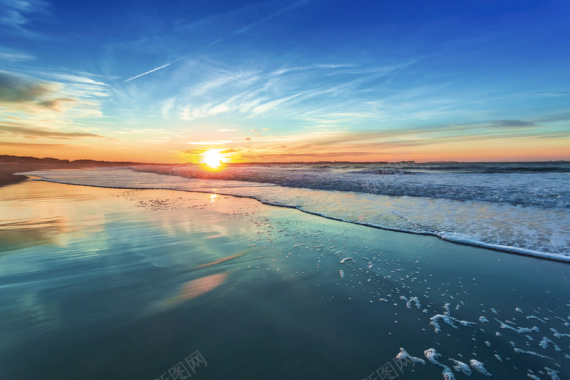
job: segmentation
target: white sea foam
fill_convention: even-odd
[[[439,366],[443,366],[443,364],[439,363],[437,359],[441,357],[441,354],[437,353],[436,349],[430,348],[426,350],[425,349],[424,354],[425,356],[428,361],[433,364]]]
[[[429,362],[437,366],[439,366],[443,368],[443,375],[444,379],[449,380],[455,380],[455,375],[454,377],[453,373],[449,367],[439,362],[437,359],[441,357],[441,354],[437,353],[436,349],[430,348],[426,350],[425,349],[424,354],[425,356]],[[462,362],[457,362],[460,363]]]
[[[549,329],[555,334],[553,335],[557,338],[567,337],[570,337],[570,334],[559,333],[556,329],[552,328]]]
[[[455,363],[454,364],[453,368],[458,372],[462,373],[466,375],[471,376],[472,372],[471,368],[467,365],[467,364],[457,360],[450,358],[449,360],[453,361]]]
[[[492,377],[492,375],[484,368],[484,364],[481,362],[474,359],[471,359],[470,361],[470,365],[474,370],[483,375],[488,377]]]
[[[551,357],[543,355],[536,353],[537,352],[523,350],[515,347],[514,350],[517,353],[522,354],[526,354],[535,356],[547,359],[553,360]]]
[[[427,363],[423,360],[423,359],[411,356],[407,352],[404,348],[400,348],[400,352],[396,357],[396,359],[403,360],[410,360],[415,363],[420,363],[424,365]]]
[[[541,380],[540,377],[536,376],[535,374],[531,373],[531,371],[530,369],[528,374],[527,372],[527,377],[533,380]]]
[[[553,341],[548,338],[544,336],[541,341],[540,340],[539,346],[544,349],[547,349],[549,345],[553,345],[554,349],[559,352],[562,351],[560,347],[556,345]]]
[[[495,318],[496,321],[500,323],[500,328],[514,331],[520,334],[524,333],[539,332],[539,328],[536,326],[531,327],[533,328],[525,328],[521,327],[515,328]]]
[[[444,380],[454,380],[456,379],[453,373],[449,367],[445,366],[442,367],[444,368],[442,374],[444,378]]]
[[[526,319],[535,319],[545,324],[546,324],[546,321],[534,315],[529,315],[531,316],[527,316]]]
[[[451,316],[449,308],[450,303],[446,303],[444,306],[445,311],[443,315],[441,314],[437,314],[430,318],[431,322],[429,323],[434,327],[436,334],[442,330],[438,321],[441,320],[453,328],[455,329],[459,328],[453,323],[455,322],[460,324],[463,326],[468,326],[473,325],[476,323],[467,321],[461,320]]]
[[[551,378],[553,380],[560,380],[560,377],[558,375],[559,371],[556,371],[550,368],[546,367],[545,368],[545,369],[547,373]]]
[[[406,301],[406,305],[409,310],[411,307],[412,302],[414,302],[417,309],[419,309],[421,308],[421,304],[418,298],[418,297],[415,296],[408,299],[404,296],[400,296],[400,299]]]

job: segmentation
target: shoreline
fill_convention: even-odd
[[[371,223],[349,220],[304,209],[299,206],[286,205],[274,203],[260,199],[253,195],[243,195],[221,192],[219,190],[215,192],[219,195],[251,199],[266,205],[289,209],[293,209],[303,213],[339,222],[392,232],[397,232],[411,235],[430,236],[446,242],[464,246],[474,247],[513,255],[533,258],[570,264],[570,256],[565,256],[546,252],[534,251],[529,249],[497,245],[489,243],[451,238],[437,232],[422,232],[388,227]],[[148,187],[108,186],[92,184],[76,184],[45,180],[48,182],[57,183],[75,186],[83,186],[116,189],[143,190],[161,190],[180,191],[190,193],[210,193],[213,191],[204,191],[193,189],[170,188]],[[136,172],[160,175],[170,175],[166,173],[147,171],[143,168],[129,168]],[[180,175],[175,177],[185,178]]]

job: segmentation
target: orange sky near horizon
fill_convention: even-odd
[[[484,162],[489,161],[547,161],[570,160],[568,139],[544,139],[540,141],[527,138],[506,140],[490,140],[482,144],[478,141],[467,141],[394,148],[376,151],[359,147],[358,144],[341,144],[316,151],[280,149],[262,147],[258,149],[251,147],[224,155],[229,163],[253,162],[302,162],[335,161],[370,162],[413,160],[417,162],[444,161]],[[151,163],[167,163],[200,162],[202,157],[198,154],[186,154],[175,147],[169,150],[162,145],[132,146],[126,147],[115,144],[104,145],[70,144],[63,145],[55,144],[33,144],[31,148],[27,146],[0,146],[0,154],[20,156],[47,157],[72,160],[89,159],[104,161],[121,161]],[[212,149],[228,150],[225,146],[207,145],[201,151]]]

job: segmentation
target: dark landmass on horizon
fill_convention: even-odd
[[[100,161],[87,159],[75,160],[63,160],[52,158],[40,158],[28,156],[22,156],[0,155],[0,186],[18,183],[24,181],[27,177],[24,175],[17,175],[14,173],[37,170],[56,169],[76,169],[92,167],[105,167],[141,165],[141,163],[131,162]]]

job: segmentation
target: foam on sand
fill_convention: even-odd
[[[426,363],[423,359],[411,356],[407,352],[404,348],[400,348],[400,352],[396,357],[396,359],[403,360],[410,360],[415,363],[420,363],[424,365],[426,365]]]
[[[418,298],[419,297],[413,296],[415,297],[410,297],[410,299],[406,299],[408,298],[404,296],[400,296],[400,299],[406,301],[406,305],[409,310],[411,307],[412,302],[414,302],[417,309],[419,309],[421,308],[421,304]]]
[[[554,346],[555,350],[559,352],[562,351],[560,347],[556,345],[553,341],[548,338],[544,336],[543,335],[543,339],[541,340],[539,344],[543,349],[548,349],[546,348],[550,345],[549,344]]]
[[[533,328],[524,328],[522,327],[514,328],[511,326],[506,324],[506,323],[494,318],[496,321],[500,323],[500,328],[502,329],[506,329],[514,331],[520,334],[525,333],[539,332],[539,328],[536,326],[531,327]]]
[[[471,359],[470,362],[470,366],[476,371],[483,375],[488,377],[492,377],[492,376],[484,367],[483,363],[474,359]]]
[[[450,303],[446,303],[444,306],[445,311],[443,315],[442,314],[438,314],[430,318],[431,322],[430,323],[434,328],[436,333],[441,332],[441,328],[438,321],[441,320],[447,324],[455,329],[459,328],[453,323],[455,322],[460,324],[463,326],[469,326],[477,323],[457,319],[457,318],[451,316],[449,308]]]
[[[544,355],[542,355],[532,351],[526,351],[515,347],[514,350],[516,353],[523,354],[527,354],[543,358],[553,360],[552,358]]]
[[[429,362],[437,366],[439,366],[443,368],[443,370],[442,374],[445,380],[455,380],[455,375],[454,377],[453,373],[449,367],[437,361],[437,359],[441,357],[441,354],[437,353],[436,349],[430,348],[426,350],[425,349],[424,354],[425,356]]]
[[[555,334],[553,335],[557,338],[567,337],[570,337],[570,334],[559,333],[556,329],[552,328],[549,329]]]
[[[462,373],[466,375],[471,376],[472,372],[471,368],[465,363],[462,362],[451,358],[449,360],[453,361],[455,365],[452,367],[456,370],[455,371]]]
[[[547,367],[545,367],[545,371],[546,370],[548,375],[550,376],[552,380],[560,380],[560,377],[558,375],[559,371],[556,371]]]

